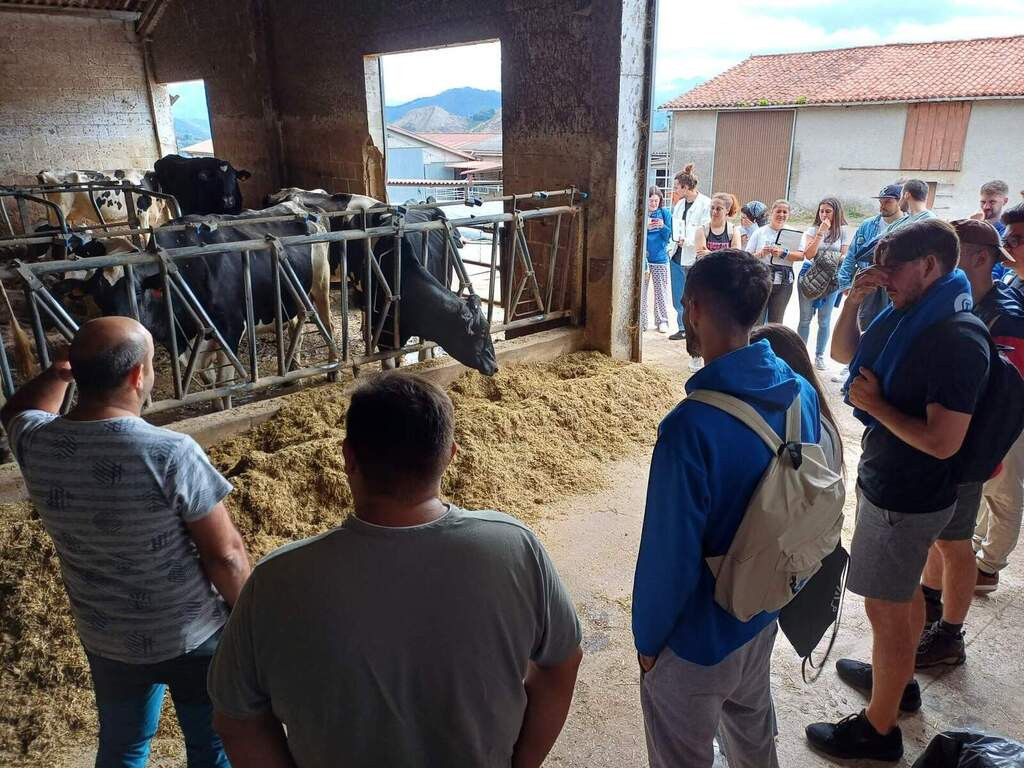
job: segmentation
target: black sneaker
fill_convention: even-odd
[[[900,727],[895,725],[887,735],[879,734],[871,724],[863,710],[841,720],[837,723],[815,723],[807,726],[805,732],[810,745],[814,748],[832,757],[843,759],[867,759],[894,762],[899,761],[903,755],[903,743]]]
[[[926,627],[919,642],[916,654],[915,669],[925,669],[942,665],[955,666],[963,664],[966,659],[964,636],[964,631],[951,632],[944,628],[940,621]]]
[[[685,331],[680,330],[668,336],[668,340],[675,340],[673,341],[683,340],[686,338]]]
[[[848,685],[870,695],[873,683],[873,676],[871,664],[849,659],[841,659],[836,662],[836,669],[839,678]],[[905,687],[899,707],[902,712],[909,713],[915,712],[921,708],[921,692],[917,680],[913,680]]]

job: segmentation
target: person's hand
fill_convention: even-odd
[[[69,359],[69,346],[66,344],[57,344],[51,352],[50,356],[51,360],[51,368],[58,377],[63,380],[69,382],[73,379]]]
[[[978,220],[985,221],[985,215],[983,211],[978,211],[973,213],[969,218],[973,220]]]
[[[651,220],[651,224],[653,229],[657,230],[658,229],[662,229],[664,226],[664,222],[661,218],[656,218]]]
[[[641,668],[645,673],[650,672],[657,660],[657,656],[646,656],[638,653],[638,661]]]
[[[870,414],[874,415],[880,405],[885,402],[878,377],[869,368],[861,367],[856,378],[852,382],[849,391],[850,402],[856,407]]]
[[[848,296],[848,301],[858,305],[868,296],[880,287],[884,288],[887,284],[887,276],[879,267],[872,266],[860,272],[856,275]]]
[[[817,235],[819,238],[824,236],[830,231],[831,227],[831,220],[827,218],[823,218],[817,229]]]

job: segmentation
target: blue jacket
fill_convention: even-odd
[[[668,245],[672,240],[672,217],[670,211],[666,208],[660,208],[655,211],[647,211],[647,216],[645,220],[652,218],[659,218],[664,222],[665,226],[658,230],[647,230],[647,239],[646,262],[653,264],[659,264],[668,262]]]
[[[642,536],[633,589],[632,622],[635,644],[642,655],[656,656],[667,644],[680,658],[702,665],[714,665],[755,637],[777,617],[777,613],[761,613],[744,624],[714,603],[715,581],[703,557],[725,554],[743,518],[749,500],[768,465],[772,454],[764,442],[736,418],[705,404],[685,399],[662,421],[652,459]],[[798,394],[802,400],[802,440],[816,443],[821,438],[818,403],[814,388],[774,354],[767,341],[761,341],[714,360],[686,381],[687,392],[706,388],[737,396],[751,404],[780,435],[784,429],[785,411]]]
[[[853,280],[859,267],[868,266],[864,256],[869,255],[865,252],[865,246],[872,243],[887,226],[880,214],[862,222],[858,228],[837,273],[838,281],[838,290],[843,291],[848,290],[852,285]]]

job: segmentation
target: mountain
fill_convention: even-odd
[[[411,111],[425,107],[439,107],[450,114],[465,118],[488,119],[485,115],[488,110],[501,110],[501,95],[499,91],[465,87],[446,90],[436,95],[418,98],[402,104],[385,106],[385,121],[394,123]]]
[[[469,122],[467,118],[454,115],[439,106],[424,106],[410,110],[391,124],[409,131],[420,133],[458,133],[468,130]]]
[[[174,130],[176,140],[179,150],[203,140],[211,138],[211,133],[208,122],[201,120],[187,119],[175,116],[173,120]]]
[[[502,133],[502,116],[500,107],[491,117],[481,122],[477,123],[470,128],[471,132]]]

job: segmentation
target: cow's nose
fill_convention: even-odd
[[[234,200],[233,196],[225,196],[224,199],[224,204],[226,207],[230,207],[234,205]]]

